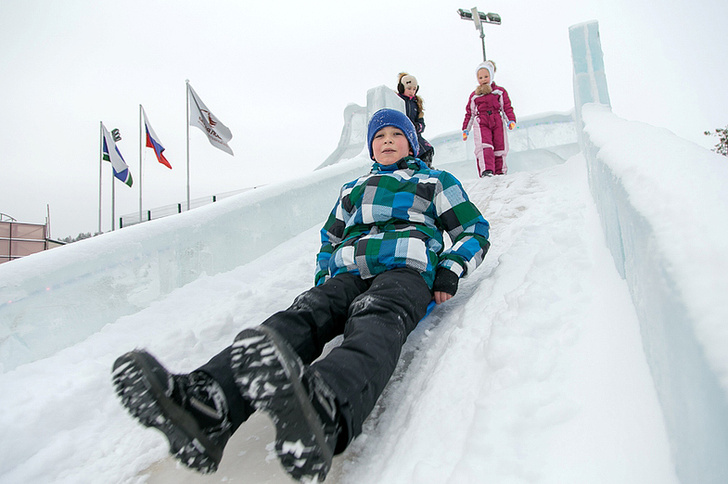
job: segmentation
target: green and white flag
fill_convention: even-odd
[[[132,177],[128,166],[124,160],[112,136],[102,123],[103,141],[103,160],[111,162],[114,175],[117,178],[128,186],[131,187],[133,183]]]

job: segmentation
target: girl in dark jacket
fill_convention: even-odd
[[[434,149],[430,143],[422,136],[425,127],[423,101],[421,97],[417,94],[419,87],[415,77],[404,72],[399,74],[397,89],[398,95],[405,103],[405,112],[407,116],[414,125],[416,129],[420,149],[416,157],[425,162],[428,167],[432,168],[432,159],[434,155]]]

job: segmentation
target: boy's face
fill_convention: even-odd
[[[411,98],[415,96],[417,90],[416,86],[414,87],[405,87],[404,92],[404,93],[407,97]]]
[[[409,143],[407,138],[403,131],[398,128],[391,126],[386,126],[376,132],[372,140],[372,150],[375,161],[383,165],[390,165],[395,163],[411,153]]]
[[[491,80],[490,75],[490,71],[489,73],[488,69],[483,68],[478,70],[477,75],[478,81],[480,85],[489,84]]]

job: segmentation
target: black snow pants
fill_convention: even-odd
[[[363,424],[392,375],[407,337],[425,315],[433,295],[421,275],[412,269],[403,268],[388,271],[367,280],[353,274],[341,274],[301,294],[288,309],[276,313],[262,323],[276,330],[294,349],[308,368],[307,372],[316,371],[334,392],[342,419],[344,435],[340,436],[336,451],[341,453],[353,438],[361,433]],[[235,384],[230,367],[230,349],[226,348],[199,369],[207,373],[220,383],[228,400],[234,430],[251,414],[251,406],[242,399]],[[317,360],[328,342],[343,333],[343,342],[332,350],[323,358]]]

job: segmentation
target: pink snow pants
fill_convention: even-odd
[[[505,124],[500,115],[494,113],[484,120],[488,125],[481,124],[479,118],[475,120],[473,132],[478,175],[481,176],[486,170],[490,170],[497,175],[506,174],[507,168],[505,165],[504,158],[507,152],[506,145]]]

